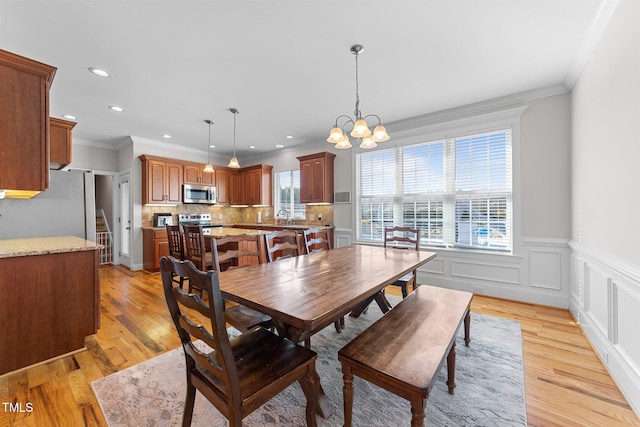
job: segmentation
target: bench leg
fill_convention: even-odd
[[[465,345],[468,347],[471,340],[470,335],[470,310],[468,310],[465,316],[464,321],[464,327],[465,339],[464,337]]]
[[[344,383],[343,387],[344,405],[344,427],[351,427],[352,423],[353,390],[353,375],[350,366],[346,365],[343,363],[342,367],[343,373],[343,379]]]
[[[411,412],[412,414],[411,427],[423,427],[424,425],[425,414],[426,398],[422,398],[421,396],[411,396]]]
[[[447,357],[447,370],[448,376],[447,383],[449,394],[454,394],[454,390],[456,386],[455,383],[455,374],[456,352],[456,345],[455,340],[452,346]]]

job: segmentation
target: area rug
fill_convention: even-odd
[[[445,363],[427,402],[425,425],[442,426],[526,426],[526,417],[522,360],[522,344],[520,323],[491,316],[472,313],[470,348],[464,345],[462,328],[457,338],[456,383],[455,395],[447,394]],[[181,426],[185,390],[184,355],[181,347],[91,383],[109,426]],[[319,426],[343,426],[342,371],[336,355],[340,349],[381,315],[378,307],[373,306],[357,320],[346,316],[346,327],[339,335],[333,327],[329,327],[312,337],[312,349],[318,353],[317,370],[333,412],[327,419],[317,417]],[[410,403],[355,376],[353,425],[358,426],[394,426],[411,425]],[[305,426],[305,398],[300,386],[296,383],[244,419],[243,426]],[[227,426],[228,422],[207,400],[197,393],[192,426]]]

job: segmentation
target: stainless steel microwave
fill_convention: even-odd
[[[188,204],[188,203],[197,204],[207,204],[211,205],[216,204],[216,187],[210,186],[193,185],[183,184],[183,203]]]

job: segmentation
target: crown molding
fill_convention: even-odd
[[[589,60],[609,21],[619,3],[619,0],[603,0],[597,13],[587,33],[580,46],[564,79],[564,83],[566,87],[572,90],[578,79],[584,67]]]
[[[403,132],[429,126],[440,123],[448,122],[476,115],[489,113],[493,110],[497,110],[551,96],[568,93],[569,89],[563,84],[555,85],[505,96],[449,109],[392,122],[386,124],[387,128],[394,132]]]

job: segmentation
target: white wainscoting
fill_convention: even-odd
[[[572,253],[571,264],[570,309],[594,347],[599,357],[623,393],[636,414],[640,414],[640,343],[638,329],[640,322],[640,272],[634,267],[627,265],[596,250],[571,242]]]
[[[429,262],[419,269],[418,282],[469,291],[474,293],[563,308],[569,308],[570,283],[569,276],[570,249],[567,240],[555,239],[525,238],[518,249],[519,255],[483,253],[457,250],[434,249],[438,258]]]
[[[509,299],[569,309],[570,284],[570,248],[566,239],[547,238],[524,238],[518,248],[518,255],[432,248],[438,255],[418,270],[418,282]],[[352,229],[336,228],[334,232],[335,238],[335,247],[347,246],[356,240]]]

